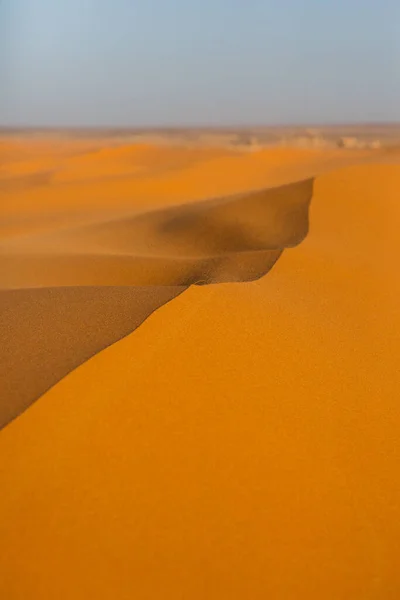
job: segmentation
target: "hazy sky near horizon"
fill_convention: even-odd
[[[400,0],[0,0],[0,125],[61,126],[148,126],[365,122],[370,121],[400,121]]]

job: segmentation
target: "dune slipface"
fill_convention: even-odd
[[[7,420],[24,411],[0,431],[0,596],[8,599],[61,600],[96,598],[278,600],[398,599],[400,587],[398,560],[400,554],[399,407],[400,308],[399,155],[376,152],[374,165],[345,152],[340,159],[328,153],[272,150],[250,153],[214,152],[186,153],[186,149],[97,148],[72,142],[60,148],[28,144],[5,164],[9,176],[54,170],[50,182],[7,186],[2,232],[3,324],[8,351],[4,351]],[[321,175],[320,166],[329,163],[331,171]],[[105,212],[118,199],[122,206]]]
[[[0,428],[17,416],[66,374],[96,353],[130,333],[144,321],[151,313],[183,291],[184,287],[96,287],[78,287],[30,288],[0,291],[0,330],[1,334],[0,367],[0,379],[2,383],[2,391],[0,407]]]

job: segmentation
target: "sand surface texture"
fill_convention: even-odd
[[[0,597],[8,600],[167,599],[397,600],[400,595],[400,408],[400,273],[400,157],[396,151],[273,148],[249,150],[226,147],[192,147],[112,142],[108,139],[4,136],[0,138],[0,490]]]

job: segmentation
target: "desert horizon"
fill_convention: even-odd
[[[158,141],[183,143],[208,141],[201,136],[220,134],[227,143],[240,142],[243,136],[252,136],[261,143],[269,145],[285,143],[289,145],[294,144],[300,139],[320,137],[328,143],[337,145],[342,138],[351,137],[357,138],[361,141],[379,141],[383,146],[400,144],[400,121],[367,122],[348,122],[332,124],[321,123],[261,124],[242,124],[206,125],[142,125],[138,126],[94,125],[87,126],[79,125],[48,125],[34,126],[0,125],[0,137],[15,136],[31,136],[82,137],[125,138],[129,137],[139,142],[157,135]]]

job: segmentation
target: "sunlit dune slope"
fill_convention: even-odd
[[[156,598],[318,600],[397,599],[399,595],[400,515],[399,369],[400,345],[399,206],[400,164],[367,164],[337,169],[316,177],[310,211],[308,236],[297,246],[285,250],[268,275],[256,282],[193,286],[152,314],[134,332],[80,365],[0,432],[0,528],[1,597],[16,599]],[[127,252],[128,237],[118,228],[119,252]],[[90,225],[87,218],[85,232],[101,232],[103,225]],[[196,196],[187,174],[186,196]],[[299,168],[285,173],[296,181]],[[178,236],[167,243],[184,244]],[[201,243],[194,249],[203,259]]]

